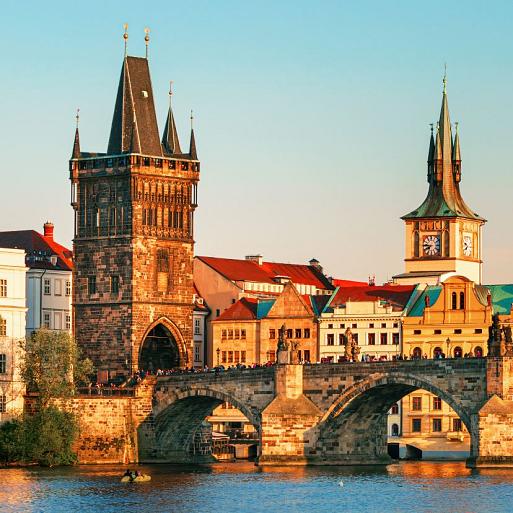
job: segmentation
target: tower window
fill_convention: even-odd
[[[89,276],[88,279],[88,293],[90,294],[94,294],[97,292],[96,283],[96,276]]]
[[[451,308],[454,310],[458,309],[457,308],[457,296],[456,292],[452,292],[451,297]]]
[[[460,297],[460,309],[465,309],[465,294],[464,292],[460,292],[459,299]]]
[[[111,276],[111,293],[115,294],[119,293],[119,276]]]

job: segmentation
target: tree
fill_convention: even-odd
[[[87,382],[87,378],[93,371],[92,362],[88,359],[81,359],[79,349],[75,341],[66,331],[53,331],[46,329],[41,329],[34,332],[32,336],[21,342],[22,353],[20,369],[21,375],[29,391],[38,392],[38,406],[43,408],[47,407],[53,398],[68,398],[75,393],[75,384],[81,384]]]

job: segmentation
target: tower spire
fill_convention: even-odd
[[[168,113],[164,130],[162,141],[162,145],[165,153],[172,155],[175,154],[181,154],[182,152],[180,146],[175,122],[172,107],[172,101],[173,91],[172,89],[173,81],[170,81],[169,96],[169,104]]]
[[[148,59],[149,51],[149,42],[150,38],[149,36],[150,30],[147,26],[144,30],[145,34],[144,41],[145,39],[145,53],[146,59]]]
[[[76,127],[74,141],[72,155],[72,159],[76,159],[80,158],[80,150],[79,129],[79,114],[80,110],[81,109],[77,108],[76,119]]]
[[[428,162],[428,182],[431,183],[434,172],[434,155],[435,151],[434,134],[434,123],[430,123],[430,137],[427,164]]]
[[[124,53],[125,59],[127,56],[127,52],[128,34],[128,23],[126,23],[123,25],[124,31],[123,37],[124,41]]]
[[[196,160],[198,159],[197,154],[195,138],[193,126],[193,119],[194,121],[193,111],[191,110],[190,118],[191,130],[190,141],[189,154],[192,159]]]

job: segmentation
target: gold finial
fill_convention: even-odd
[[[75,118],[76,116],[76,126],[77,130],[79,126],[79,121],[80,117],[79,114],[80,110],[81,109],[77,108],[76,114]]]
[[[190,115],[190,120],[191,126],[191,130],[193,130],[193,122],[194,120],[193,111],[191,108]]]
[[[144,30],[145,34],[144,41],[145,39],[146,53],[146,59],[148,59],[148,50],[150,37],[149,36],[150,30],[147,26]]]
[[[443,85],[443,93],[446,94],[447,78],[447,65],[445,62],[444,66],[444,70]]]
[[[126,23],[123,25],[124,31],[123,37],[124,41],[125,57],[127,56],[127,51],[128,33],[128,23]]]

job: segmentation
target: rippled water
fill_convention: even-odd
[[[53,469],[0,469],[0,512],[87,512],[91,511],[144,513],[167,512],[302,512],[409,512],[444,513],[513,512],[513,471],[493,470],[470,471],[462,462],[439,463],[435,462],[403,462],[384,467],[308,467],[258,468],[250,463],[222,464],[200,467],[157,465],[139,467],[153,476],[150,483],[124,484],[119,481],[123,469],[107,466],[87,466]]]

